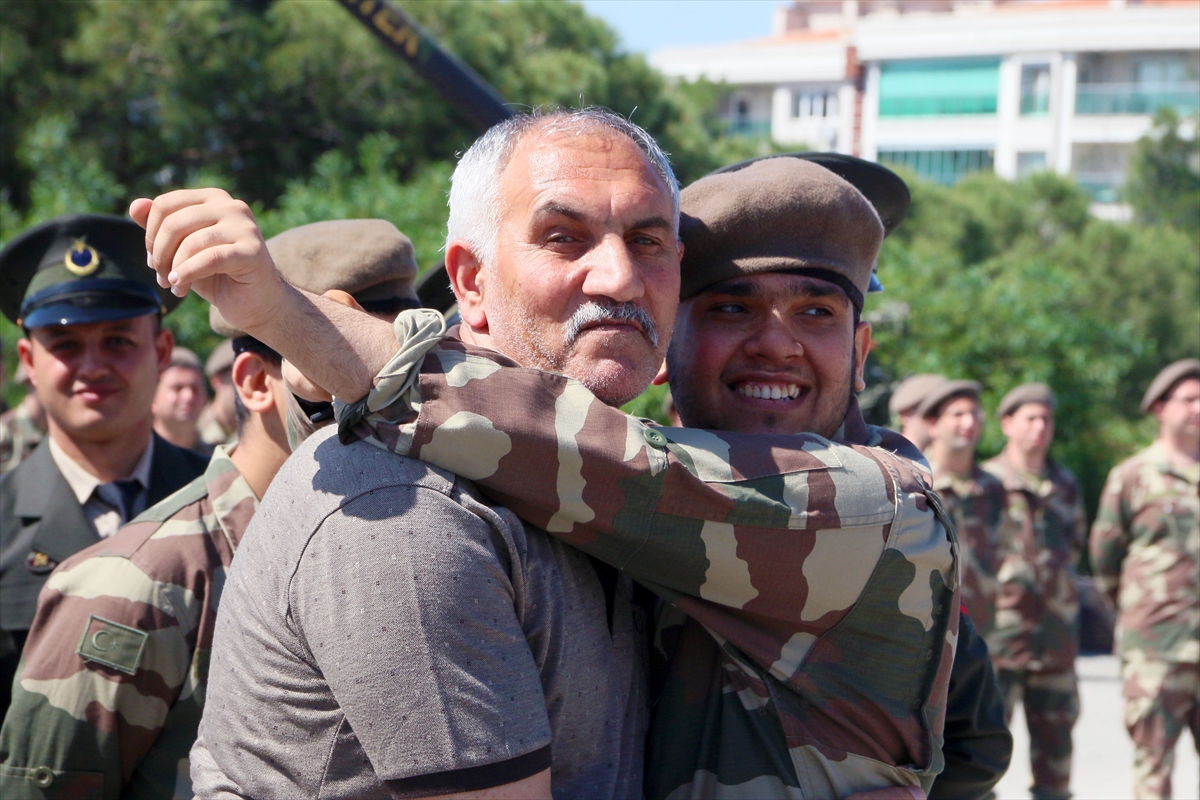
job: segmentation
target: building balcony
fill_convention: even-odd
[[[1162,86],[1116,83],[1081,84],[1077,86],[1075,112],[1080,115],[1112,115],[1153,114],[1161,107],[1167,106],[1176,109],[1183,117],[1200,112],[1200,83],[1190,82]]]
[[[771,133],[771,124],[770,120],[734,119],[729,121],[727,130],[729,135],[753,138],[769,138]]]
[[[879,114],[880,118],[895,117],[910,117],[964,115],[988,115],[997,113],[997,98],[995,94],[988,95],[954,95],[898,97],[881,97],[879,104]]]

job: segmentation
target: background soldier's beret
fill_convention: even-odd
[[[1026,383],[1018,386],[1007,393],[1000,402],[997,411],[998,417],[1005,417],[1011,415],[1022,405],[1029,403],[1040,403],[1049,406],[1052,410],[1056,408],[1056,398],[1052,390],[1047,385],[1040,383]]]
[[[709,174],[682,191],[680,235],[686,247],[681,268],[681,300],[689,299],[708,287],[735,276],[771,272],[792,272],[822,278],[841,286],[859,309],[871,284],[872,272],[885,231],[878,214],[860,191],[830,170],[802,158],[782,157],[757,160],[737,170]]]
[[[1141,410],[1147,414],[1153,404],[1164,397],[1177,383],[1185,378],[1194,377],[1200,377],[1200,359],[1191,358],[1177,361],[1162,369],[1151,383],[1144,396],[1141,403]]]
[[[145,231],[130,219],[113,215],[81,214],[58,217],[22,232],[0,251],[0,309],[8,319],[27,328],[113,321],[155,313],[167,313],[181,301],[157,285],[155,273],[146,266]]]
[[[901,382],[893,391],[888,403],[888,408],[891,413],[897,415],[906,414],[915,412],[929,392],[947,380],[943,376],[936,374],[919,374],[910,377]]]
[[[232,345],[232,340],[227,338],[217,345],[206,360],[204,370],[206,377],[210,378],[228,369],[233,368],[234,356]]]
[[[177,346],[173,348],[169,365],[171,367],[182,367],[194,369],[198,372],[203,372],[203,367],[199,358],[196,353],[185,347]]]
[[[414,287],[417,268],[411,241],[391,223],[380,219],[355,219],[317,222],[288,230],[268,240],[267,248],[279,271],[290,284],[316,294],[335,289],[347,292],[368,312],[393,315],[404,309],[420,307]],[[245,334],[230,325],[213,306],[210,310],[210,323],[214,331],[224,336],[239,337]]]
[[[948,401],[960,397],[967,396],[979,401],[981,394],[981,386],[978,382],[969,380],[946,380],[939,384],[928,393],[918,406],[917,412],[923,417],[937,416]]]

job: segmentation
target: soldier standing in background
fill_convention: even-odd
[[[180,301],[145,276],[143,235],[138,225],[119,217],[89,214],[60,217],[37,226],[14,238],[0,253],[0,307],[7,318],[24,329],[26,337],[18,341],[18,352],[47,414],[49,436],[22,464],[0,477],[0,630],[5,631],[13,649],[0,658],[0,710],[7,709],[18,656],[33,618],[38,594],[52,569],[69,556],[113,534],[125,522],[204,472],[206,459],[153,435],[150,407],[160,371],[168,365],[174,341],[160,318]]]
[[[894,419],[898,421],[899,432],[923,452],[930,444],[930,435],[926,421],[918,411],[922,402],[928,394],[946,380],[941,374],[918,374],[905,379],[895,388],[888,402],[888,407]]]
[[[931,435],[931,445],[925,450],[934,475],[933,488],[939,493],[947,512],[955,522],[963,559],[963,602],[980,635],[987,639],[994,629],[999,567],[1006,548],[1000,539],[1002,518],[1007,500],[1004,487],[999,480],[975,464],[975,449],[982,435],[984,418],[979,403],[980,385],[973,381],[945,381],[930,393],[920,405],[918,412]]]
[[[235,391],[232,381],[232,369],[234,355],[230,339],[224,339],[210,354],[205,363],[205,374],[213,391],[213,397],[201,412],[197,425],[201,441],[212,446],[219,444],[232,444],[236,439],[236,426]]]
[[[1161,426],[1155,443],[1115,467],[1108,477],[1091,535],[1092,564],[1100,584],[1119,611],[1118,642],[1126,702],[1126,725],[1135,746],[1134,791],[1136,798],[1171,798],[1175,746],[1184,726],[1190,727],[1194,744],[1200,753],[1200,359],[1184,359],[1164,368],[1150,385],[1142,401],[1142,410],[1157,417]]]
[[[192,350],[178,346],[173,349],[169,366],[160,376],[151,408],[155,432],[168,441],[177,446],[193,450],[207,456],[211,455],[213,449],[202,441],[198,432],[198,420],[207,398],[207,390],[200,360]]]
[[[1023,701],[1030,737],[1033,800],[1069,798],[1072,746],[1071,731],[1080,711],[1075,665],[1078,648],[1078,602],[1074,566],[1084,539],[1085,517],[1077,482],[1070,472],[1046,456],[1053,438],[1056,401],[1051,388],[1034,382],[1016,387],[1001,400],[998,413],[1007,443],[1001,453],[981,466],[1002,481],[1008,496],[1002,536],[1011,545],[1001,565],[993,656],[1009,720],[1018,701]]]
[[[0,734],[0,796],[6,799],[93,796],[192,797],[188,756],[205,702],[209,659],[220,591],[235,552],[265,490],[289,454],[290,400],[279,354],[231,325],[212,307],[209,320],[215,332],[232,338],[232,377],[238,406],[237,445],[217,445],[205,475],[149,510],[114,536],[66,560],[44,587],[16,681],[12,706]],[[284,276],[299,286],[346,289],[401,308],[418,304],[412,284],[416,266],[408,239],[385,220],[357,220],[301,226],[266,242]],[[340,251],[324,259],[320,248],[331,228],[341,239]]]
[[[18,365],[13,381],[26,388],[26,394],[17,406],[0,414],[0,474],[14,468],[30,454],[44,438],[47,428],[46,415],[36,392],[32,387],[23,364]]]

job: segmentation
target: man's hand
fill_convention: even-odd
[[[159,284],[182,298],[190,288],[219,308],[226,320],[250,334],[269,324],[285,303],[285,295],[293,290],[277,271],[249,206],[220,189],[176,190],[151,200],[142,197],[131,204],[129,212],[134,221],[145,228],[148,263],[157,273]]]

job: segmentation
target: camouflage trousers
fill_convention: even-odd
[[[1200,754],[1200,664],[1172,662],[1146,658],[1142,650],[1133,650],[1122,655],[1122,675],[1124,686],[1126,726],[1135,746],[1134,763],[1134,797],[1139,798],[1168,798],[1172,797],[1172,775],[1177,741],[1185,726],[1190,727],[1194,744]]]
[[[1033,785],[1030,789],[1033,800],[1059,800],[1071,797],[1069,789],[1072,755],[1072,729],[1079,716],[1080,706],[1077,680],[1074,671],[1053,673],[1002,669],[997,671],[997,677],[1004,700],[1006,720],[1010,724],[1017,703],[1022,701],[1030,738],[1030,754]]]

